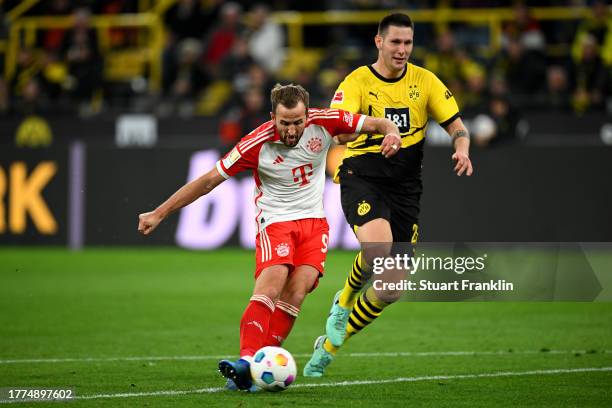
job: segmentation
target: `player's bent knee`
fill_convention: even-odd
[[[254,295],[264,295],[268,297],[273,301],[278,300],[286,284],[289,271],[287,265],[276,265],[265,268],[261,272],[257,278],[253,292]]]
[[[385,258],[389,257],[391,255],[392,243],[390,242],[385,242],[381,243],[375,242],[362,243],[362,257],[364,264],[365,262],[366,269],[370,269],[372,265],[376,264],[376,259]]]
[[[372,242],[382,243],[385,242],[392,242],[393,238],[390,222],[382,217],[366,222],[366,223],[358,227],[356,234],[357,238],[361,243]]]
[[[375,293],[377,298],[381,301],[390,304],[390,303],[394,303],[399,300],[402,296],[403,292],[399,290],[376,290]]]

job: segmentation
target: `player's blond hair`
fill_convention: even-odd
[[[304,103],[307,113],[309,106],[309,94],[302,86],[293,84],[283,85],[277,83],[271,91],[272,112],[276,114],[276,107],[280,104],[289,109],[296,107],[300,101]]]

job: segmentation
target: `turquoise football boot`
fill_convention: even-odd
[[[335,296],[333,302],[326,324],[326,334],[332,344],[337,347],[342,346],[345,337],[349,316],[352,310],[344,308],[339,305],[339,298],[342,291],[338,291]]]
[[[324,348],[323,345],[327,337],[323,335],[317,338],[314,345],[314,350],[313,354],[311,358],[305,366],[302,374],[306,377],[322,377],[327,366],[333,361],[334,357],[331,353],[327,352]]]

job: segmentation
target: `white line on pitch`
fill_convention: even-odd
[[[443,351],[421,352],[356,352],[343,354],[343,357],[415,357],[438,356],[470,356],[509,355],[540,354],[544,355],[549,354],[573,354],[577,353],[586,354],[611,354],[612,350],[511,350],[499,350],[497,351]],[[235,356],[227,355],[194,355],[192,356],[139,356],[117,357],[94,357],[72,358],[49,358],[27,359],[14,359],[0,360],[0,364],[41,363],[59,363],[104,362],[129,361],[170,361],[191,360],[195,361],[206,360],[217,360],[227,358],[235,358]],[[311,354],[298,353],[293,356],[299,358],[311,357]]]
[[[540,375],[548,375],[572,373],[599,372],[608,372],[612,371],[612,367],[586,367],[588,368],[560,369],[534,370],[519,372],[498,372],[471,374],[445,375],[410,377],[402,377],[390,379],[346,381],[329,383],[296,384],[293,388],[312,387],[333,387],[342,386],[365,385],[374,385],[390,383],[415,382],[421,381],[438,380],[472,379],[481,378],[504,377]]]
[[[372,385],[392,383],[415,382],[437,380],[452,380],[503,377],[513,377],[539,375],[547,375],[577,373],[596,372],[608,372],[612,371],[612,367],[591,367],[587,368],[561,369],[536,370],[517,372],[496,372],[472,374],[444,375],[408,377],[402,377],[389,379],[371,380],[349,381],[322,383],[316,383],[296,384],[291,388],[341,387],[339,386]],[[201,394],[221,392],[225,389],[218,387],[216,388],[207,388],[191,390],[171,390],[136,393],[103,394],[87,395],[76,398],[78,399],[100,399],[138,397],[159,396],[171,396],[191,394]]]

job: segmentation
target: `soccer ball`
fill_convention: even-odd
[[[297,370],[295,361],[291,354],[286,350],[280,347],[266,346],[256,352],[250,365],[251,374],[255,384],[265,390],[275,392],[282,391],[295,381],[297,374]]]

